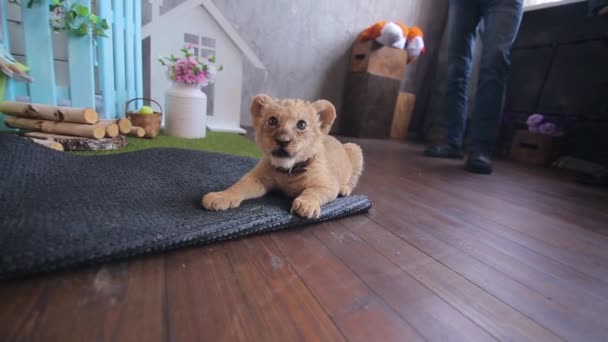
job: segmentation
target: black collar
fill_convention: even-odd
[[[306,172],[308,170],[308,166],[313,162],[315,158],[311,157],[304,161],[298,162],[294,164],[291,168],[275,167],[276,170],[282,173],[285,173],[289,175],[289,176],[296,175]]]

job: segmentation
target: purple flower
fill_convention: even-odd
[[[557,129],[556,125],[550,122],[546,122],[538,126],[538,131],[543,134],[548,135],[556,135],[557,131]]]
[[[529,127],[532,126],[537,126],[542,123],[544,119],[543,115],[539,114],[536,113],[529,116],[527,120],[527,123]]]

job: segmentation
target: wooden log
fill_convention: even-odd
[[[62,144],[66,151],[87,151],[110,150],[120,149],[126,147],[128,143],[126,137],[122,135],[120,135],[114,138],[92,139],[88,138],[52,134],[36,132],[28,132],[24,134],[27,137],[41,139],[52,139]]]
[[[142,138],[143,136],[144,138],[145,132],[144,128],[135,126],[133,126],[130,131],[129,135],[138,137]]]
[[[130,133],[133,126],[131,120],[125,117],[124,117],[117,120],[117,124],[119,128],[120,133],[123,134],[128,134]]]
[[[30,140],[36,143],[47,147],[58,151],[64,151],[64,147],[62,144],[51,139],[42,139],[30,138]]]
[[[116,123],[110,122],[112,123],[106,123],[104,124],[106,129],[105,137],[108,138],[114,138],[118,136],[120,132],[119,129],[118,125]]]
[[[17,128],[40,132],[70,135],[99,139],[103,138],[106,134],[106,125],[100,124],[93,125],[62,122],[58,122],[32,119],[12,117],[9,116],[5,118],[6,125],[13,128]]]
[[[114,123],[118,125],[118,127],[120,134],[129,134],[133,125],[130,119],[124,117],[119,119],[113,120],[100,120],[100,122],[105,123]]]
[[[38,119],[62,122],[66,122],[88,124],[94,124],[98,122],[99,116],[97,112],[91,108],[82,108],[66,107],[38,104],[34,104],[9,101],[0,102],[0,112],[13,116],[27,118]]]

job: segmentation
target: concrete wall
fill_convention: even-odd
[[[295,97],[311,100],[322,98],[332,101],[336,106],[340,115],[344,84],[347,72],[348,54],[353,40],[363,28],[379,20],[399,20],[410,26],[414,25],[421,26],[425,33],[427,54],[408,69],[407,78],[401,88],[417,94],[420,105],[416,107],[415,117],[423,117],[430,79],[447,11],[447,0],[390,0],[380,1],[358,0],[316,0],[306,1],[284,0],[212,0],[218,8],[265,64],[268,74],[256,69],[245,60],[241,112],[243,125],[250,124],[248,109],[251,98],[258,93],[266,93],[278,97]],[[160,13],[169,10],[185,0],[165,0]],[[150,11],[145,0],[143,13],[144,22],[149,19]]]

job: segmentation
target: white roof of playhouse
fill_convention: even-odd
[[[163,4],[163,0],[148,0],[148,2],[154,5],[152,9],[152,17],[150,22],[142,27],[142,38],[148,37],[155,31],[154,24],[157,24],[161,21],[180,21],[179,13],[183,10],[193,8],[200,6],[204,7],[210,15],[228,36],[232,41],[256,68],[266,70],[265,66],[250,47],[246,43],[232,26],[225,18],[211,0],[188,0],[179,5],[162,15],[159,14],[159,6]],[[166,26],[160,25],[161,29],[166,31]]]

